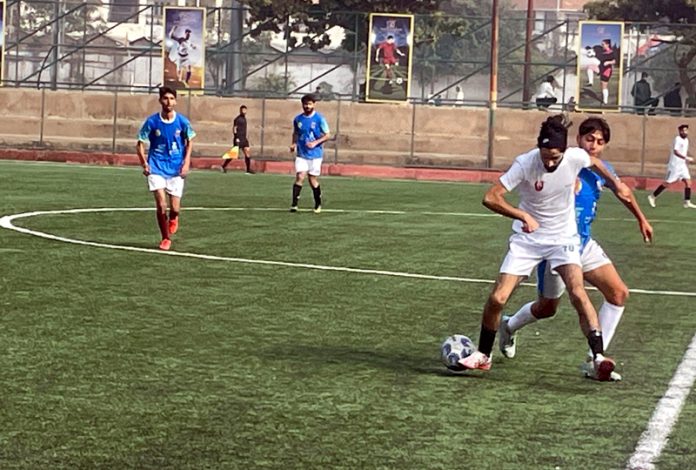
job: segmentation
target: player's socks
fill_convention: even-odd
[[[685,187],[684,190],[684,200],[685,202],[689,202],[691,199],[691,188],[689,187]]]
[[[484,326],[482,324],[480,335],[478,347],[478,351],[479,351],[489,357],[491,356],[491,354],[495,340],[496,334],[496,330],[489,330]]]
[[[302,190],[302,186],[297,184],[293,184],[292,195],[292,203],[291,207],[297,207],[300,196],[301,190]]]
[[[510,333],[514,333],[514,332],[531,323],[537,321],[537,318],[533,316],[531,308],[534,302],[529,302],[523,306],[512,316],[508,322],[508,329]]]
[[[603,339],[602,332],[598,330],[591,330],[587,337],[589,346],[594,358],[596,359],[598,355],[603,355],[604,353]]]
[[[601,330],[602,330],[603,344],[603,348],[606,350],[609,346],[626,307],[615,305],[605,301],[600,308],[598,314],[598,318]]]
[[[253,173],[251,169],[251,160],[250,158],[245,156],[244,158],[245,162],[246,169],[246,173]]]
[[[187,71],[186,74],[186,78],[185,82],[188,83],[191,77],[192,73],[191,71]]]
[[[166,212],[157,211],[156,213],[158,224],[161,234],[162,239],[169,239],[170,235],[169,230],[169,223]]]
[[[666,188],[667,187],[663,184],[662,184],[657,188],[655,189],[653,193],[652,192],[653,197],[658,197]]]
[[[609,90],[607,89],[603,89],[602,92],[603,100],[603,104],[608,104],[609,92]]]
[[[312,188],[315,205],[314,208],[316,209],[321,207],[322,200],[321,199],[321,190],[320,186],[318,186]]]
[[[593,85],[593,81],[594,71],[589,68],[587,69],[588,85],[592,86]]]

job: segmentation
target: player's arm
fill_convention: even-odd
[[[136,145],[136,152],[143,170],[144,175],[149,175],[149,167],[145,150],[145,142],[149,140],[149,136],[150,130],[149,123],[147,120],[141,127]]]
[[[238,132],[238,128],[236,122],[237,122],[236,118],[233,122],[233,133],[234,139],[233,139],[235,144],[239,143]]]
[[[539,226],[538,222],[526,212],[513,206],[505,199],[505,195],[508,191],[499,180],[490,187],[484,196],[482,203],[485,207],[494,212],[509,218],[516,219],[522,221],[524,225],[523,230],[528,233],[535,231]]]
[[[675,155],[679,158],[683,159],[687,161],[691,161],[691,158],[687,155],[680,152],[677,145],[674,145],[673,151]]]
[[[193,129],[188,121],[187,121],[184,128],[185,140],[185,147],[184,160],[180,171],[180,175],[183,179],[186,177],[190,169],[191,158],[192,150],[192,140],[196,137],[196,133]]]
[[[634,194],[629,187],[630,196],[630,200],[626,201],[620,197],[615,193],[616,196],[621,202],[634,216],[638,222],[640,231],[643,238],[646,243],[652,242],[653,238],[653,229],[651,225],[640,208]]]
[[[322,144],[327,141],[330,137],[329,128],[328,124],[324,118],[322,117],[320,124],[320,130],[321,134],[318,139],[307,143],[307,147],[311,149],[316,147]]]
[[[382,46],[381,45],[376,48],[375,62],[379,62],[380,55],[382,48]]]
[[[606,186],[609,187],[622,202],[630,202],[632,197],[632,193],[629,187],[624,183],[612,172],[607,168],[599,158],[590,156],[591,166],[592,170],[601,176],[605,181]]]
[[[298,132],[296,123],[294,120],[293,124],[293,128],[292,141],[290,147],[290,152],[294,152],[296,151],[298,136]]]

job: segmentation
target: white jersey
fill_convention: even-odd
[[[675,153],[675,150],[679,152],[681,155],[686,156],[688,152],[689,144],[688,138],[683,138],[678,135],[675,138],[670,152],[669,167],[670,170],[676,170],[681,169],[686,167],[686,160],[677,156]]]
[[[554,172],[547,172],[541,159],[540,150],[537,148],[517,157],[508,171],[500,177],[501,184],[509,191],[517,189],[520,199],[519,208],[532,216],[539,224],[539,228],[530,234],[525,234],[528,240],[540,243],[562,244],[578,236],[578,232],[575,211],[575,187],[579,171],[592,165],[588,153],[579,148],[571,148],[567,149],[562,160]],[[515,232],[523,233],[521,220],[515,220],[512,227]]]

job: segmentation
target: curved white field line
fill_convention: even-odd
[[[493,284],[495,280],[449,276],[442,276],[382,270],[323,265],[291,262],[230,257],[173,251],[162,251],[158,249],[127,246],[74,239],[16,226],[13,222],[18,219],[47,215],[54,215],[111,212],[152,211],[155,208],[91,208],[28,212],[0,217],[0,227],[30,235],[61,242],[94,247],[181,257],[252,264],[292,267],[328,271],[342,272],[430,280],[488,284]],[[285,212],[285,209],[273,208],[245,208],[239,207],[223,208],[187,207],[185,211],[272,211]],[[696,292],[663,291],[640,289],[630,289],[630,292],[638,294],[689,297],[696,297]],[[405,211],[359,210],[351,210],[333,209],[324,212],[349,213],[385,214],[401,215],[410,213]],[[498,217],[494,214],[438,212],[410,212],[419,214],[434,215],[451,215],[471,217]],[[537,287],[535,283],[524,283],[525,286]]]

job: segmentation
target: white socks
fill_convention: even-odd
[[[604,104],[608,104],[608,101],[609,93],[608,89],[604,89],[602,90],[603,102]]]
[[[594,72],[592,69],[588,68],[589,69],[586,69],[588,81],[588,84],[592,85],[593,84],[593,80]]]
[[[532,315],[531,308],[534,302],[529,302],[520,308],[508,322],[508,329],[510,333],[513,333],[526,325],[537,321],[537,318]]]
[[[608,349],[617,327],[620,321],[625,308],[622,306],[620,307],[605,301],[600,308],[598,314],[599,325],[602,332],[604,350]],[[592,355],[590,351],[590,356]]]

